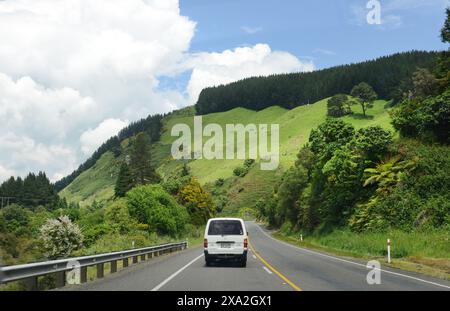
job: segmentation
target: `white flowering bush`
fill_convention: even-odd
[[[49,219],[40,229],[40,237],[43,242],[46,254],[49,258],[67,257],[75,250],[82,246],[83,239],[83,235],[78,225],[73,223],[68,216],[62,216],[56,219]]]

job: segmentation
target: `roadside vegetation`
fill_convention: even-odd
[[[304,245],[361,257],[384,257],[387,237],[393,240],[393,257],[436,267],[450,274],[450,149],[449,145],[450,103],[450,51],[438,53],[410,52],[360,64],[344,66],[309,74],[287,75],[251,79],[203,91],[196,108],[190,107],[163,116],[155,115],[134,123],[106,142],[83,164],[69,176],[52,185],[44,173],[30,174],[24,178],[11,178],[0,185],[0,196],[9,198],[0,211],[0,259],[8,265],[79,255],[86,255],[146,246],[184,239],[200,243],[204,224],[214,215],[247,217],[253,215],[278,231],[278,237],[297,243],[301,234],[305,238]],[[280,168],[274,171],[260,171],[258,160],[210,160],[174,161],[170,155],[170,146],[175,138],[170,136],[171,125],[181,122],[193,127],[193,115],[204,112],[203,122],[224,125],[228,123],[280,123]],[[384,85],[385,69],[394,65],[405,70],[393,70],[395,77],[388,85]],[[449,9],[446,25],[442,30],[442,41],[449,43]],[[278,97],[263,96],[276,85],[281,87],[274,92]],[[328,88],[312,88],[320,77]],[[210,104],[213,97],[219,103],[230,103],[219,107]],[[302,83],[295,84],[289,77],[297,77]],[[246,91],[261,88],[265,91],[250,93]],[[231,101],[230,96],[241,99]]]
[[[433,71],[418,69],[404,84],[412,87],[404,93],[403,99],[390,110],[392,125],[399,135],[396,139],[392,133],[377,126],[371,126],[355,130],[353,126],[337,117],[331,117],[311,132],[308,142],[300,149],[295,165],[285,172],[268,202],[260,201],[256,205],[259,218],[265,220],[271,227],[280,229],[279,236],[299,238],[300,234],[306,236],[310,245],[348,253],[359,256],[384,256],[386,252],[386,238],[392,239],[394,244],[394,258],[404,258],[427,265],[438,266],[448,277],[450,273],[449,249],[450,245],[450,149],[449,144],[450,96],[448,52],[443,52],[438,57]],[[332,116],[345,115],[336,111],[336,107],[345,107],[345,97],[329,99]],[[448,43],[448,29],[444,27],[442,31],[443,41]],[[450,14],[447,9],[447,25]]]

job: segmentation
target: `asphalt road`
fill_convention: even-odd
[[[62,290],[90,290],[149,291],[153,290],[170,291],[276,291],[309,290],[325,291],[332,290],[387,290],[392,291],[409,290],[450,290],[450,282],[399,270],[382,267],[380,272],[381,284],[369,285],[366,278],[369,271],[365,262],[333,256],[305,249],[299,248],[275,239],[265,230],[253,222],[246,222],[252,248],[248,255],[247,268],[242,268],[229,263],[218,264],[211,267],[205,267],[202,247],[191,248],[181,252],[156,258],[130,267],[101,279],[81,285],[67,286]]]

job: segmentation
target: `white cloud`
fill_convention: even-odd
[[[201,89],[208,86],[235,81],[250,76],[308,70],[314,69],[311,62],[303,62],[293,55],[283,51],[272,51],[268,45],[263,44],[215,53],[189,54],[189,47],[195,32],[196,23],[180,13],[179,0],[0,0],[0,182],[12,173],[23,176],[30,171],[45,170],[54,181],[73,171],[92,151],[129,121],[133,121],[154,113],[163,113],[195,102]],[[192,70],[192,75],[186,90],[169,89],[159,90],[159,79],[163,76],[175,77],[186,70]],[[248,28],[250,32],[259,30]]]
[[[242,29],[245,33],[250,34],[254,34],[262,31],[262,27],[255,27],[245,26],[241,26],[241,31]]]
[[[16,174],[16,172],[12,170],[6,168],[1,165],[0,166],[0,181],[3,180],[7,180],[9,177],[17,175]]]
[[[163,92],[157,90],[159,75],[170,73],[185,56],[194,33],[195,23],[180,14],[178,0],[25,0],[17,1],[0,1],[0,124],[1,142],[0,163],[4,171],[25,175],[29,170],[46,170],[49,175],[58,178],[72,171],[86,158],[85,152],[90,148],[86,133],[82,147],[80,137],[87,129],[94,128],[106,119],[135,120],[157,112],[167,112],[185,103],[182,96],[169,91]]]
[[[87,94],[105,106],[101,108],[105,118],[123,114],[124,101],[138,110],[144,108],[147,113],[170,110],[173,105],[164,105],[159,103],[160,98],[153,89],[157,86],[157,76],[169,72],[188,49],[196,24],[180,14],[177,0],[95,0],[27,0],[17,1],[7,0],[0,2],[0,41],[2,45],[0,52],[0,67],[2,72],[14,77],[28,76],[50,87],[62,88],[68,85],[82,94]],[[129,118],[140,118],[132,112]]]
[[[280,51],[272,51],[270,47],[266,44],[258,44],[252,47],[240,47],[233,50],[226,50],[220,53],[199,53],[192,57],[188,62],[188,66],[193,69],[191,77],[187,87],[187,91],[191,102],[196,102],[200,93],[203,88],[233,82],[247,77],[256,76],[266,76],[272,74],[314,70],[314,65],[310,62],[303,62],[293,55],[289,53]]]
[[[124,121],[117,119],[107,119],[101,123],[94,129],[90,129],[84,132],[80,138],[82,152],[86,155],[91,155],[102,143],[113,136],[117,135],[118,132],[129,124],[129,121]]]
[[[5,161],[8,167],[1,165],[8,175],[12,173],[23,176],[30,171],[36,172],[41,170],[45,170],[50,173],[49,176],[52,181],[55,181],[62,176],[66,175],[72,171],[77,165],[77,158],[71,149],[60,144],[46,144],[37,142],[32,138],[24,135],[20,135],[10,132],[5,132],[0,137],[0,144],[6,153],[2,158],[2,162]],[[2,174],[1,178],[6,179],[7,177]]]

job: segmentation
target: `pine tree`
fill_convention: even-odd
[[[131,173],[130,169],[126,162],[123,162],[120,168],[115,187],[115,196],[118,197],[124,197],[127,192],[132,188],[133,184],[133,177]]]
[[[450,43],[450,8],[447,8],[446,11],[446,20],[442,28],[441,32],[441,36],[442,42],[446,43],[444,42]]]
[[[156,183],[159,181],[159,177],[156,173],[151,163],[150,142],[149,136],[145,133],[142,132],[137,135],[132,149],[130,166],[134,181],[134,185],[142,185],[152,183]]]

